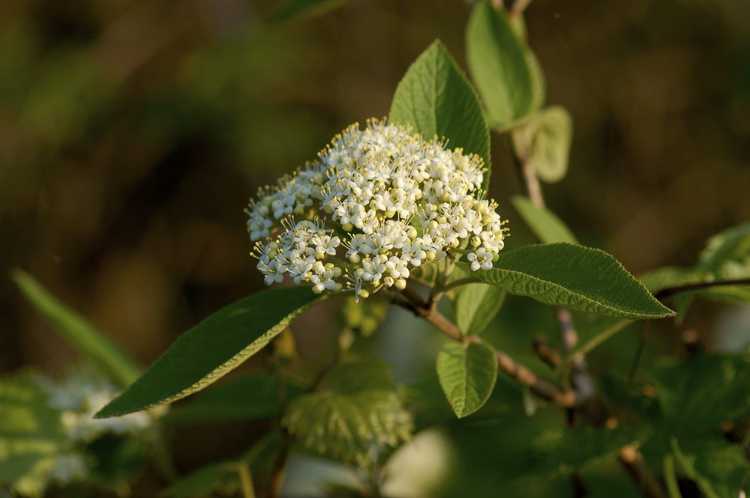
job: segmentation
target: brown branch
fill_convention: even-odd
[[[641,454],[635,446],[627,445],[620,449],[618,458],[621,464],[641,492],[644,497],[649,498],[666,498],[665,492],[658,481],[653,477],[646,466]]]
[[[695,283],[665,288],[658,291],[654,294],[657,299],[661,301],[678,294],[717,287],[730,286],[745,286],[750,285],[750,278],[740,278],[738,279],[716,280],[717,281]]]
[[[539,377],[526,367],[520,364],[503,351],[496,351],[498,366],[501,371],[521,384],[529,388],[531,392],[543,399],[554,403],[562,407],[573,407],[576,402],[575,394],[571,391],[567,391],[548,381]],[[430,323],[452,340],[462,342],[478,340],[474,337],[464,337],[458,327],[438,311],[435,305],[431,305],[426,302],[414,291],[408,287],[401,292],[405,300],[398,299],[394,303],[407,309]]]
[[[558,368],[562,362],[561,356],[558,351],[547,344],[543,338],[536,338],[533,343],[533,348],[538,357],[546,364],[550,367],[554,369]]]

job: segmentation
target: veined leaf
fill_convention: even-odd
[[[523,162],[530,164],[538,176],[546,182],[557,182],[565,176],[567,170],[573,130],[571,117],[563,107],[555,106],[538,112],[525,121],[512,131],[512,138],[514,149]]]
[[[485,179],[485,188],[488,184],[491,169],[489,132],[475,91],[442,43],[437,40],[424,51],[409,68],[397,87],[390,110],[390,119],[393,123],[411,126],[426,139],[447,139],[449,148],[462,148],[464,152],[478,154],[483,160],[486,168]]]
[[[12,277],[25,296],[35,307],[42,314],[54,325],[54,329],[72,346],[82,354],[100,367],[119,385],[125,386],[133,382],[138,376],[140,370],[135,363],[85,319],[80,315],[63,304],[45,289],[30,275],[19,270],[15,270]]]
[[[513,205],[534,233],[542,242],[546,243],[567,242],[565,243],[577,244],[576,238],[564,223],[552,212],[545,208],[536,206],[527,198],[520,196],[515,196],[512,200]]]
[[[96,416],[100,418],[122,415],[141,410],[159,404],[171,403],[207,387],[264,347],[310,304],[319,297],[309,287],[268,289],[240,300],[223,308],[180,336],[160,358],[132,385],[122,394],[102,409]]]
[[[618,317],[638,319],[652,319],[673,316],[674,312],[657,301],[640,282],[633,277],[615,258],[601,250],[565,243],[530,245],[503,253],[492,270],[473,272],[473,276],[484,282],[500,286],[511,294],[527,296],[546,304],[564,306],[570,309]]]
[[[457,325],[464,335],[477,335],[483,332],[492,321],[501,308],[505,299],[505,291],[498,287],[486,284],[481,283],[477,284],[469,284],[458,289],[455,307]]]
[[[298,438],[306,449],[323,456],[362,466],[372,463],[373,449],[379,447],[395,447],[410,438],[413,428],[412,416],[404,407],[384,364],[356,361],[342,363],[328,373],[321,383],[319,391],[296,398],[291,402],[282,422],[289,432]]]
[[[457,417],[463,418],[479,410],[489,398],[495,385],[498,369],[495,351],[488,344],[472,342],[466,345],[455,342],[449,342],[444,345],[437,358],[437,371],[441,386],[447,398]]]
[[[514,30],[504,9],[494,9],[487,0],[481,0],[476,3],[468,24],[466,37],[467,49],[467,62],[486,109],[488,122],[492,128],[503,129],[529,114],[540,101],[540,83],[532,81],[532,73],[528,63],[527,50]]]

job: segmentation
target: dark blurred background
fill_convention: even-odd
[[[387,114],[394,88],[410,62],[437,36],[463,64],[464,28],[471,4],[461,0],[353,0],[323,15],[273,23],[277,2],[238,0],[129,1],[121,0],[2,0],[0,8],[0,274],[6,276],[13,267],[25,268],[145,363],[154,359],[180,332],[220,306],[262,285],[250,256],[243,209],[256,189],[311,159],[338,130],[355,121]],[[667,264],[690,264],[710,234],[750,218],[750,2],[738,0],[633,0],[625,2],[535,0],[527,12],[529,38],[547,75],[548,103],[566,106],[574,116],[575,132],[569,177],[546,188],[548,202],[586,243],[608,249],[636,273]],[[0,372],[30,365],[61,372],[73,361],[73,354],[21,298],[8,278],[0,279]],[[521,191],[504,137],[493,137],[493,193],[510,219],[514,243],[532,240],[505,200]]]

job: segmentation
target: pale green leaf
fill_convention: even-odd
[[[545,208],[536,206],[527,197],[515,196],[512,200],[513,205],[532,231],[542,242],[546,243],[565,242],[573,244],[577,243],[576,238],[563,221],[558,218],[553,212]]]
[[[501,288],[486,284],[470,284],[460,287],[457,293],[455,305],[456,324],[464,335],[477,335],[483,332],[492,321],[502,307],[505,297],[505,293]]]
[[[488,122],[492,128],[503,129],[531,113],[535,105],[540,105],[540,96],[541,86],[538,78],[541,73],[537,71],[536,76],[537,80],[533,81],[526,48],[514,31],[506,13],[503,9],[494,9],[487,0],[479,0],[474,8],[468,24],[466,37],[468,66],[481,96],[486,110]]]
[[[528,246],[502,253],[492,270],[472,272],[471,275],[481,281],[499,286],[511,294],[527,296],[546,304],[564,306],[570,309],[611,316],[638,319],[652,319],[673,316],[674,312],[664,306],[612,256],[600,250],[566,243],[554,243]]]
[[[530,164],[540,179],[549,182],[555,182],[564,178],[568,168],[569,155],[572,139],[572,120],[568,112],[563,107],[555,106],[538,112],[525,121],[512,131],[512,139],[514,148],[519,158],[525,163]]]
[[[160,358],[131,387],[97,413],[98,418],[121,415],[145,409],[155,405],[173,402],[205,388],[239,365],[265,346],[285,328],[294,318],[319,297],[309,287],[268,289],[240,300],[223,308],[180,336]]]
[[[369,366],[364,362],[343,362],[328,373],[321,383],[320,390],[297,398],[290,403],[282,423],[308,451],[327,457],[362,466],[373,463],[373,449],[394,448],[409,438],[413,429],[412,417],[404,407],[390,378],[383,373],[384,365],[379,363]],[[361,375],[362,381],[356,380],[357,375]]]
[[[390,122],[410,126],[426,139],[446,139],[449,148],[462,148],[464,152],[478,154],[483,160],[486,168],[485,179],[485,187],[488,183],[491,169],[489,132],[476,93],[456,63],[441,42],[437,40],[424,51],[409,68],[396,89],[390,111]]]
[[[444,345],[437,357],[437,371],[441,387],[457,417],[463,418],[479,410],[489,398],[494,388],[497,377],[498,366],[495,352],[492,347],[483,343],[473,342],[465,344],[450,342]]]
[[[139,369],[133,361],[83,317],[59,301],[30,275],[20,270],[15,270],[12,277],[25,296],[43,316],[51,322],[55,331],[82,354],[101,368],[118,384],[125,386],[133,382],[139,375]]]

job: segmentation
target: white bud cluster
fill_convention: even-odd
[[[354,289],[358,297],[365,297],[383,287],[404,288],[412,271],[425,263],[449,257],[456,259],[464,257],[473,271],[491,268],[503,246],[506,232],[494,201],[482,199],[483,163],[479,156],[464,154],[461,149],[449,150],[439,141],[426,141],[412,131],[383,121],[371,120],[364,129],[354,124],[335,138],[316,160],[293,175],[283,178],[275,188],[262,189],[247,210],[250,239],[255,242],[259,268],[268,285],[281,282],[287,277],[297,284],[311,284],[315,292]]]

